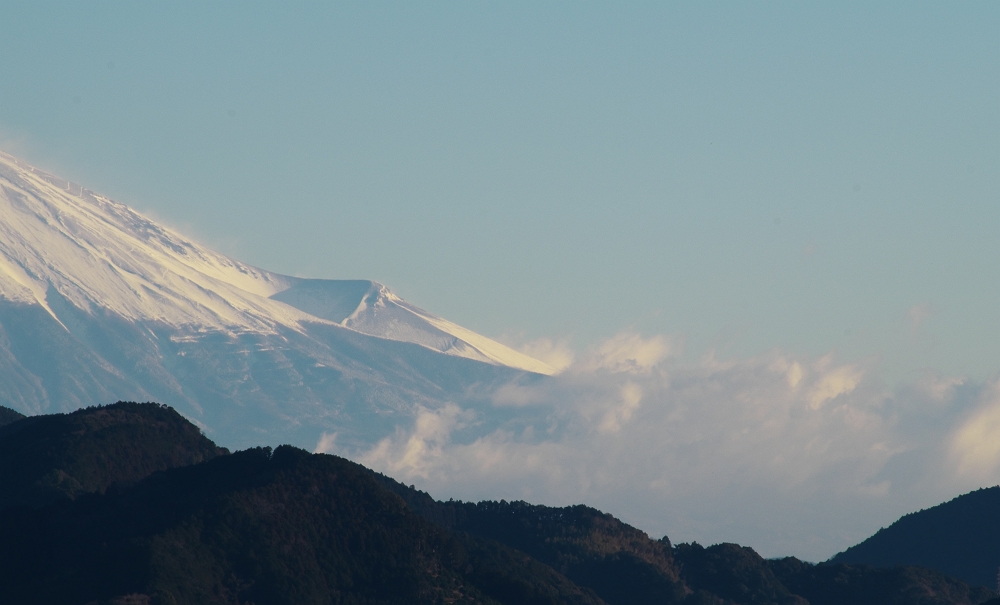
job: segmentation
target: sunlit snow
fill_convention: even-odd
[[[374,281],[306,280],[272,273],[239,262],[205,248],[157,224],[121,204],[40,171],[8,155],[0,153],[0,299],[37,304],[58,320],[47,301],[50,287],[79,309],[103,308],[131,321],[153,321],[194,332],[210,331],[274,333],[277,325],[301,331],[303,322],[332,323],[377,337],[419,344],[443,353],[544,374],[555,372],[549,365],[408,304]]]

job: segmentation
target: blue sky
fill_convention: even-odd
[[[1000,479],[1000,438],[1000,262],[1000,5],[993,3],[547,3],[86,3],[7,2],[0,23],[0,149],[139,209],[230,256],[274,271],[310,277],[377,279],[405,298],[462,325],[515,344],[545,339],[576,350],[577,364],[543,393],[517,394],[516,401],[574,402],[581,432],[564,440],[524,444],[500,434],[469,444],[453,440],[464,411],[434,410],[413,434],[432,456],[411,465],[392,439],[356,457],[447,497],[512,497],[503,488],[533,501],[557,504],[588,501],[673,540],[750,542],[766,554],[824,558],[904,514]],[[514,461],[505,469],[461,466],[479,459]],[[788,510],[775,509],[774,493],[782,494]]]
[[[315,277],[376,278],[428,309],[495,337],[560,337],[580,348],[623,328],[683,335],[692,355],[713,347],[724,354],[751,354],[771,349],[878,359],[889,379],[899,379],[924,366],[982,377],[995,372],[1000,353],[1000,323],[994,320],[1000,286],[996,229],[1000,216],[997,6],[989,3],[830,3],[632,3],[625,7],[593,3],[400,3],[279,6],[267,3],[112,3],[7,5],[0,47],[6,63],[0,95],[0,145],[14,153],[145,211],[230,255],[272,270]]]

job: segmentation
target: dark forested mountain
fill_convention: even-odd
[[[610,605],[715,604],[777,605],[888,604],[939,605],[964,603],[979,604],[996,595],[986,588],[969,586],[935,571],[914,566],[885,570],[862,565],[825,564],[815,565],[793,559],[765,560],[750,548],[732,544],[721,544],[705,548],[696,543],[672,545],[667,537],[656,540],[603,512],[584,506],[554,508],[518,502],[437,502],[428,495],[382,475],[374,474],[385,487],[401,496],[417,513],[445,527],[494,539],[516,548],[557,569],[578,584],[591,589]]]
[[[729,601],[754,605],[761,604],[806,605],[809,601],[792,593],[774,574],[767,562],[752,549],[734,544],[721,544],[705,548],[696,543],[678,545],[674,553],[684,581],[694,589],[714,594]]]
[[[219,448],[170,408],[154,404],[121,403],[60,415],[20,418],[0,430],[0,604],[40,603],[93,605],[226,604],[401,604],[478,603],[486,605],[834,605],[888,603],[923,605],[977,605],[997,595],[930,570],[912,567],[884,570],[867,567],[764,560],[751,549],[728,543],[704,548],[696,544],[671,545],[666,537],[656,540],[603,512],[584,506],[554,508],[519,502],[444,502],[339,457],[310,453],[290,446],[251,449],[231,454]]]
[[[12,409],[0,405],[0,426],[4,426],[25,417],[23,414]]]
[[[900,567],[887,569],[839,564],[809,564],[791,557],[777,560],[765,560],[752,549],[733,544],[721,544],[704,548],[696,544],[682,545],[675,549],[675,559],[680,567],[683,580],[694,589],[712,593],[731,602],[752,604],[817,605],[943,605],[949,603],[982,603],[995,595],[989,589],[973,587],[933,570],[916,567]]]
[[[0,525],[0,540],[5,546],[0,562],[0,599],[4,603],[82,603],[129,595],[146,595],[153,603],[264,603],[293,605],[315,603],[557,603],[597,605],[600,601],[546,567],[505,549],[454,535],[410,512],[400,498],[381,488],[364,468],[334,456],[314,455],[287,445],[274,450],[257,448],[151,476],[133,488],[36,509],[8,509]]]
[[[654,541],[644,533],[600,511],[583,505],[561,508],[537,506],[522,502],[487,502],[477,503],[451,503],[447,505],[455,511],[454,529],[497,540],[524,552],[553,567],[581,586],[589,587],[611,605],[676,602],[684,597],[685,591],[673,562],[669,541]]]
[[[859,544],[835,556],[831,561],[843,563],[863,563],[875,566],[917,565],[932,568],[975,585],[996,586],[1000,561],[1000,487],[991,487],[966,494],[934,507],[907,515]]]
[[[143,404],[120,402],[113,405],[84,409],[68,414],[59,414],[21,418],[0,427],[0,507],[18,504],[39,505],[62,498],[73,498],[83,493],[102,492],[111,485],[135,482],[157,471],[193,464],[210,459],[225,452],[201,434],[197,428],[171,408],[153,403]]]
[[[941,605],[947,603],[987,603],[997,605],[990,597],[996,594],[981,586],[972,586],[932,569],[913,566],[899,566],[888,568],[877,568],[865,565],[829,564],[812,565],[790,557],[786,559],[767,561],[775,576],[791,591],[805,598],[812,605],[835,605],[843,603],[851,603],[855,605]]]
[[[403,498],[411,508],[429,520],[452,530],[498,541],[525,553],[555,569],[579,585],[591,589],[610,605],[634,605],[676,603],[683,601],[690,592],[680,580],[668,539],[657,540],[601,511],[585,506],[557,508],[533,505],[523,502],[436,502],[428,495],[378,475],[383,485]]]

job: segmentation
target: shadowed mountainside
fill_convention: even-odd
[[[715,604],[776,605],[910,603],[915,605],[978,604],[996,595],[988,589],[971,587],[934,570],[912,567],[888,570],[836,564],[813,565],[790,558],[777,561],[764,560],[753,549],[733,544],[721,544],[705,548],[695,543],[672,546],[667,536],[657,540],[601,511],[584,506],[557,508],[533,505],[522,502],[438,502],[425,493],[373,472],[382,485],[401,496],[411,508],[429,520],[454,530],[491,538],[518,549],[557,569],[579,585],[591,589],[610,605]]]
[[[154,475],[132,488],[35,509],[9,509],[0,524],[0,541],[9,546],[0,553],[0,595],[5,603],[64,603],[105,601],[133,594],[136,602],[166,603],[266,603],[294,605],[316,603],[555,603],[597,605],[601,602],[545,566],[493,544],[456,537],[409,511],[400,499],[380,487],[364,468],[334,456],[314,455],[287,445],[274,450],[257,448]]]
[[[832,605],[844,603],[859,605],[942,605],[946,603],[992,603],[996,593],[980,586],[972,586],[935,570],[914,566],[900,566],[889,568],[877,568],[865,565],[829,564],[812,565],[790,557],[768,562],[776,577],[790,590],[806,598],[811,605]]]
[[[690,592],[681,581],[673,559],[669,539],[653,540],[647,534],[595,509],[582,505],[560,508],[533,505],[523,502],[438,502],[425,493],[406,486],[380,474],[372,473],[383,486],[402,497],[413,510],[429,520],[449,529],[495,540],[526,553],[564,574],[579,585],[593,590],[610,605],[680,603]]]
[[[991,587],[996,586],[1000,561],[1000,486],[973,491],[934,507],[906,515],[862,542],[833,557],[830,562],[843,563],[861,563],[881,567],[916,565],[932,568],[971,584]]]
[[[0,428],[0,508],[12,505],[38,505],[91,492],[103,492],[111,485],[133,483],[157,471],[199,463],[227,452],[202,435],[199,429],[170,408],[152,403],[143,404],[120,402],[112,405],[80,410],[72,413],[20,418]]]
[[[705,548],[696,543],[678,545],[674,554],[684,580],[693,589],[714,594],[729,601],[751,605],[766,604],[795,605],[808,605],[808,600],[794,594],[776,577],[765,561],[753,549],[733,544],[720,544]]]
[[[26,417],[22,414],[12,409],[0,405],[0,427],[1,427],[21,419]]]
[[[197,428],[165,405],[121,403],[66,414],[22,418],[0,428],[0,560],[0,602],[7,604],[156,605],[253,603],[302,604],[665,605],[843,605],[854,604],[977,605],[997,595],[927,569],[910,567],[887,570],[858,566],[803,563],[793,558],[767,562],[749,548],[727,543],[710,547],[657,540],[601,511],[585,506],[554,508],[519,502],[443,502],[344,459],[288,447],[251,449],[229,454],[204,437]]]

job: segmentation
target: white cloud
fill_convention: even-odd
[[[628,382],[621,387],[620,392],[620,401],[610,409],[605,414],[598,428],[602,432],[607,432],[616,433],[620,431],[623,424],[628,422],[639,407],[643,394],[641,387],[633,382]]]
[[[809,393],[808,400],[811,407],[816,410],[825,403],[839,396],[850,393],[855,388],[862,377],[862,373],[856,366],[850,365],[841,366],[825,372],[821,371],[829,364],[825,357],[817,365],[817,369],[821,369],[820,378],[815,383]]]
[[[575,356],[573,349],[565,342],[546,338],[542,338],[525,343],[518,348],[520,351],[547,364],[558,372],[562,371],[568,367],[573,363]]]
[[[336,441],[337,433],[335,432],[331,433],[323,432],[314,450],[314,453],[332,453],[336,451]]]
[[[949,376],[945,376],[929,371],[924,371],[914,383],[914,386],[933,400],[939,402],[946,402],[950,400],[954,397],[956,389],[967,382],[964,377]]]
[[[993,381],[983,392],[979,404],[964,421],[959,424],[950,440],[950,452],[955,459],[957,471],[963,475],[972,477],[983,482],[995,480],[1000,463],[1000,383]]]
[[[452,431],[462,426],[464,419],[469,417],[469,412],[463,412],[455,403],[450,403],[437,410],[422,408],[418,411],[413,429],[409,433],[397,432],[396,436],[383,439],[371,450],[362,457],[360,461],[371,468],[382,469],[394,475],[428,478],[433,469],[442,462],[446,463],[444,447],[449,443]]]
[[[790,388],[794,389],[801,383],[804,373],[802,366],[798,361],[791,361],[779,356],[770,366],[772,370],[785,373],[787,382]]]
[[[793,554],[814,560],[824,559],[910,511],[929,506],[996,479],[1000,461],[1000,439],[1000,394],[969,397],[976,387],[958,378],[930,375],[891,391],[883,386],[872,363],[837,364],[831,356],[796,359],[776,352],[758,357],[723,360],[710,356],[688,364],[675,359],[670,338],[624,333],[591,350],[559,376],[498,389],[493,406],[461,408],[453,403],[439,410],[420,410],[413,422],[366,451],[352,453],[361,462],[440,497],[522,499],[554,506],[585,502],[619,516],[654,535],[669,534],[673,540],[734,541],[752,545],[767,556]]]
[[[582,372],[605,370],[618,373],[623,372],[637,373],[649,371],[657,364],[675,352],[675,348],[665,336],[656,336],[645,338],[638,334],[630,332],[623,332],[593,348],[579,366],[573,369]]]

